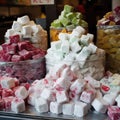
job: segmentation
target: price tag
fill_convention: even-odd
[[[54,0],[31,0],[31,5],[43,5],[54,4]]]

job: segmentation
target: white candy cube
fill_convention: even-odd
[[[21,31],[22,27],[22,26],[19,22],[15,21],[13,21],[12,28],[14,30],[18,32]]]
[[[23,37],[31,37],[32,33],[32,29],[31,26],[27,25],[28,26],[23,26],[21,32],[23,35]]]
[[[56,97],[56,95],[55,91],[52,90],[47,88],[44,88],[42,92],[41,93],[41,97],[47,100],[51,101],[55,101]]]
[[[101,113],[105,113],[107,109],[109,104],[104,100],[103,100],[99,98],[95,98],[92,103],[92,105],[95,110],[96,111]]]
[[[13,99],[13,101],[11,103],[11,110],[16,113],[23,112],[25,111],[25,104],[24,100],[19,98],[17,98]]]
[[[76,59],[78,61],[79,61],[80,68],[84,68],[83,67],[88,57],[90,56],[91,52],[88,47],[84,46],[86,47],[83,47],[83,48],[79,54],[77,54]]]
[[[67,81],[71,81],[74,80],[75,76],[75,75],[71,69],[69,68],[71,67],[67,67],[62,71],[61,76],[63,78]]]
[[[2,88],[6,88],[9,89],[15,87],[15,79],[10,77],[5,76],[4,75],[1,79],[0,83],[2,87]]]
[[[82,92],[85,87],[86,83],[83,81],[78,79],[76,80],[74,81],[76,82],[72,82],[74,83],[70,86],[70,90],[75,92],[75,94],[78,94]]]
[[[73,42],[70,46],[72,52],[76,53],[81,50],[81,46],[79,45],[78,41],[74,41],[76,42]]]
[[[117,102],[117,106],[120,107],[120,94],[116,97],[115,101]]]
[[[19,17],[17,18],[17,22],[22,23],[20,24],[24,25],[30,22],[30,18],[26,15],[25,16]]]
[[[8,29],[6,33],[5,32],[5,37],[8,38],[10,38],[8,37],[14,35],[15,31],[12,29]]]
[[[76,102],[74,108],[74,115],[78,117],[82,117],[88,113],[88,108],[89,108],[87,104],[82,102]]]
[[[56,94],[56,98],[58,103],[63,103],[68,101],[69,100],[68,95],[66,91],[57,91]]]
[[[64,103],[62,109],[63,114],[66,115],[73,115],[74,111],[74,103],[72,102],[68,102],[70,103]]]
[[[87,33],[87,35],[89,38],[89,42],[93,42],[94,38],[94,35],[89,33]]]
[[[26,99],[28,95],[28,92],[24,86],[20,86],[18,87],[17,87],[15,91],[15,95],[17,98]]]
[[[69,38],[69,34],[67,33],[59,33],[58,37],[60,41],[61,40],[68,40]]]
[[[89,36],[85,35],[82,35],[80,39],[80,40],[82,44],[87,46],[89,44],[89,40],[90,40]]]
[[[70,86],[70,81],[67,80],[61,77],[60,78],[59,77],[53,87],[57,90],[59,91],[64,90],[68,90]]]
[[[96,53],[97,49],[97,46],[92,43],[91,42],[88,46],[88,48],[91,52],[92,54]]]
[[[62,104],[55,102],[51,102],[50,105],[50,112],[53,113],[58,114],[62,113]]]
[[[67,40],[62,40],[61,48],[60,48],[63,53],[68,54],[70,50],[70,48],[69,41]]]
[[[35,100],[35,109],[40,113],[48,112],[48,104],[47,100],[46,100],[42,98],[38,98],[36,99]]]
[[[113,94],[105,94],[103,97],[104,100],[110,105],[114,105],[116,96]]]
[[[91,103],[95,96],[94,91],[90,90],[86,90],[88,91],[83,91],[80,97],[80,100],[86,103]]]
[[[37,93],[35,92],[30,94],[29,95],[27,101],[29,105],[30,105],[34,106],[35,104],[35,99],[41,96]]]

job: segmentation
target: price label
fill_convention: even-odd
[[[31,0],[31,5],[41,5],[54,4],[54,0]]]

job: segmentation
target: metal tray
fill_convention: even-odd
[[[43,113],[41,114],[36,111],[34,107],[30,106],[27,106],[26,109],[26,111],[22,113],[16,113],[9,111],[0,111],[0,120],[4,120],[2,119],[7,120],[34,120],[32,119],[39,120],[109,120],[109,116],[108,118],[107,114],[103,114],[92,111],[89,111],[89,113],[83,117],[82,118],[73,116],[65,115],[61,114],[57,115],[49,112],[47,113]]]

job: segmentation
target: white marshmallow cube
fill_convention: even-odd
[[[32,25],[34,26],[31,26],[33,34],[34,33],[38,33],[39,31],[39,27],[37,25]]]
[[[60,40],[68,40],[69,38],[69,34],[67,33],[59,33],[58,38]]]
[[[8,37],[14,35],[15,31],[12,29],[8,29],[6,33],[5,32],[5,37],[8,38],[10,38]]]
[[[92,77],[90,76],[85,76],[84,79],[85,80],[91,85],[92,85],[92,87],[96,88],[100,88],[100,81],[98,81]]]
[[[116,96],[113,94],[105,94],[103,97],[104,100],[110,105],[114,105]]]
[[[30,22],[30,18],[26,15],[25,16],[19,17],[17,18],[17,22],[18,22],[23,25],[24,25]]]
[[[89,38],[89,42],[93,42],[94,38],[94,35],[89,33],[87,33],[87,35]]]
[[[76,53],[80,51],[81,50],[81,46],[79,45],[78,41],[74,41],[76,42],[73,42],[70,46],[72,52]]]
[[[74,108],[74,115],[78,117],[82,117],[88,113],[88,108],[89,108],[87,104],[82,102],[76,102]]]
[[[21,32],[23,35],[23,37],[31,37],[32,33],[32,29],[31,26],[27,25],[25,26],[23,26]]]
[[[86,46],[89,44],[89,40],[90,40],[89,36],[86,35],[82,35],[80,39],[81,43]]]
[[[116,97],[115,101],[117,102],[117,106],[120,107],[120,94]]]
[[[52,90],[47,88],[44,88],[42,92],[41,93],[41,97],[49,101],[55,101],[56,97],[56,95],[55,91]]]
[[[24,100],[19,98],[16,98],[12,100],[11,105],[11,110],[16,113],[23,112],[25,111],[25,104]]]
[[[71,83],[69,83],[71,82],[61,77],[59,78],[58,78],[53,87],[57,90],[59,91],[64,90],[68,90],[70,86]]]
[[[40,97],[41,96],[37,93],[36,92],[29,94],[27,101],[28,104],[32,106],[35,106],[35,99]]]
[[[21,31],[22,27],[22,26],[19,22],[15,21],[13,21],[12,28],[14,30],[18,32]]]
[[[56,98],[58,103],[63,103],[68,101],[69,100],[68,95],[66,91],[57,91],[56,94]]]
[[[70,68],[71,67],[67,67],[62,71],[61,76],[61,77],[65,79],[66,81],[70,81],[74,80],[75,76],[75,75]]]
[[[91,105],[92,105],[95,110],[96,111],[101,113],[105,113],[107,110],[109,104],[104,100],[103,99],[95,98],[92,103]]]
[[[4,76],[3,76],[0,82],[0,83],[2,87],[2,88],[6,88],[9,89],[15,87],[15,79],[10,77]]]
[[[62,104],[55,102],[51,102],[50,105],[50,112],[53,113],[58,114],[62,113]]]
[[[74,91],[69,91],[69,99],[74,102],[79,101],[80,95],[75,93]]]
[[[57,50],[61,48],[61,43],[63,42],[59,41],[54,41],[52,42],[51,43],[51,47],[53,50]]]
[[[91,52],[88,48],[88,47],[85,46],[85,48],[84,46],[80,53],[77,54],[76,59],[78,61],[79,61],[80,68],[84,68],[83,67],[88,57],[90,56]]]
[[[92,43],[91,42],[88,46],[88,48],[91,52],[92,54],[96,53],[97,49],[97,46]]]
[[[63,53],[68,54],[70,50],[70,45],[68,40],[62,40],[61,48],[60,48]]]
[[[35,100],[35,110],[36,108],[37,112],[42,113],[48,112],[49,108],[48,110],[48,104],[47,100],[46,100],[42,98],[38,98],[36,99]]]
[[[94,91],[90,90],[86,90],[88,91],[83,91],[80,97],[80,100],[86,103],[91,103],[95,96]]]
[[[69,103],[64,103],[62,107],[62,111],[64,115],[73,115],[74,111],[74,103],[72,102],[67,102]]]
[[[84,90],[86,83],[83,81],[78,79],[76,80],[74,81],[76,82],[72,82],[74,83],[70,86],[70,90],[75,92],[75,94],[79,94],[80,93]]]
[[[28,92],[24,86],[20,86],[18,87],[17,87],[15,91],[15,95],[17,98],[26,99],[28,95]]]

